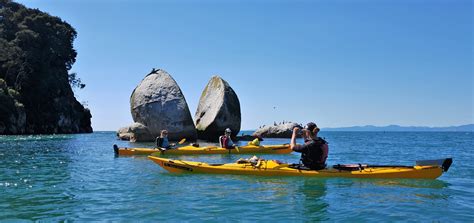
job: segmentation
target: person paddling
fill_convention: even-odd
[[[291,149],[296,152],[301,152],[301,161],[304,167],[315,170],[325,169],[326,165],[326,160],[328,156],[328,150],[329,150],[327,142],[323,139],[317,136],[320,130],[314,122],[310,122],[302,132],[303,138],[305,142],[303,145],[296,145],[296,136],[300,130],[299,126],[294,128],[290,144]]]
[[[156,146],[159,150],[160,148],[167,149],[171,149],[174,145],[175,144],[170,144],[168,138],[168,131],[166,130],[162,130],[160,136],[156,138]]]
[[[228,129],[225,129],[224,135],[220,136],[219,139],[220,147],[228,149],[232,149],[235,148],[235,144],[233,142],[231,138],[231,134],[232,132],[230,128],[226,128]]]
[[[259,135],[254,136],[256,137],[255,139],[247,143],[249,144],[247,145],[260,146],[260,142],[263,141],[263,138]]]

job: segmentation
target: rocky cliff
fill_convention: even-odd
[[[29,9],[20,4],[5,0],[0,0],[0,134],[40,134],[63,133],[77,133],[92,132],[90,111],[78,102],[74,96],[72,86],[85,87],[75,75],[68,73],[74,63],[77,54],[73,47],[73,41],[77,34],[73,27],[59,18],[52,16],[37,9]]]

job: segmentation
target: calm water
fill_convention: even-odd
[[[453,157],[454,163],[449,172],[437,180],[380,180],[283,178],[222,175],[176,175],[168,173],[144,157],[113,157],[112,144],[123,146],[147,146],[147,144],[133,144],[116,140],[114,132],[99,132],[94,134],[41,136],[0,136],[0,220],[41,220],[52,221],[71,220],[88,221],[92,220],[191,221],[267,221],[271,220],[296,222],[324,220],[333,221],[422,221],[463,221],[472,222],[474,218],[474,133],[398,133],[354,132],[326,132],[322,134],[330,143],[329,164],[356,162],[376,164],[412,164],[418,159]],[[212,155],[208,156],[183,156],[178,158],[219,163],[236,161],[240,155]],[[261,155],[265,158],[293,162],[299,159],[298,154],[282,155]],[[289,140],[268,140],[266,144],[282,144]]]

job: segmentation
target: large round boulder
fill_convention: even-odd
[[[180,88],[174,79],[165,71],[160,69],[154,70],[146,76],[134,90],[130,98],[131,111],[134,122],[140,123],[144,125],[149,133],[154,138],[160,135],[161,130],[165,129],[169,131],[169,140],[178,140],[185,138],[192,140],[196,139],[196,131],[194,123],[185,98]],[[143,141],[138,138],[137,141]],[[143,137],[147,139],[150,137]]]
[[[278,125],[264,126],[260,128],[251,135],[258,135],[265,138],[291,138],[292,136],[293,131],[294,127],[300,127],[302,126],[297,123],[290,122]]]
[[[234,91],[227,82],[218,76],[213,76],[203,91],[195,115],[196,127],[199,139],[214,141],[217,141],[219,136],[223,134],[226,128],[230,128],[234,137],[237,135],[240,130],[241,124],[241,112],[239,99]]]

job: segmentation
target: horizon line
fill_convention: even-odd
[[[444,126],[405,126],[394,124],[380,126],[374,125],[369,124],[365,125],[346,126],[342,127],[321,127],[321,129],[339,129],[346,128],[365,127],[374,127],[378,128],[391,127],[411,128],[452,128],[464,126],[474,125],[474,123],[471,123],[467,124],[456,125]],[[105,132],[115,132],[118,130],[93,130],[94,132],[98,131]],[[241,129],[240,132],[245,131],[255,131],[259,128],[255,129]]]

